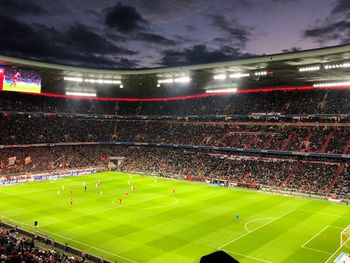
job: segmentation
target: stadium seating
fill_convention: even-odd
[[[308,193],[325,194],[332,192],[342,196],[348,195],[349,179],[346,165],[335,159],[322,160],[305,157],[284,157],[269,155],[238,153],[225,155],[214,151],[203,152],[194,150],[105,146],[97,145],[79,145],[90,142],[128,142],[240,148],[311,153],[349,154],[350,137],[349,126],[338,119],[330,119],[321,123],[314,118],[269,121],[240,118],[234,120],[218,121],[207,120],[206,115],[225,114],[273,113],[294,114],[328,114],[349,113],[349,90],[315,90],[300,92],[283,92],[253,93],[179,101],[157,102],[123,102],[62,99],[10,93],[3,93],[0,99],[0,124],[2,131],[0,138],[0,145],[12,146],[0,150],[0,174],[3,178],[44,171],[52,172],[59,170],[108,165],[108,156],[122,156],[127,157],[120,168],[126,171],[165,174],[176,174],[183,177],[190,176],[196,180],[235,185],[251,186],[255,188],[266,187],[273,189],[283,189]],[[199,115],[198,119],[179,118],[143,120],[130,115],[168,115],[176,116]],[[110,118],[105,116],[66,115],[60,113],[109,114],[126,115],[123,119]],[[22,146],[40,143],[74,143],[78,145],[27,147]],[[9,165],[9,159],[16,156],[13,164]],[[338,168],[344,166],[341,172]]]

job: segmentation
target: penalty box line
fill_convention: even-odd
[[[273,219],[258,227],[253,230],[242,235],[220,246],[218,249],[222,249],[228,245],[248,235],[253,233],[263,227],[274,222],[275,221],[297,210],[295,209],[293,209]]]
[[[272,262],[261,259],[247,255],[235,252],[228,250],[223,249],[223,251],[228,253],[237,255],[252,259],[260,262],[268,263],[272,263]]]
[[[312,248],[307,246],[305,246],[322,233],[328,228],[330,228],[343,229],[343,228],[335,226],[329,225],[328,225],[322,229],[308,240],[303,244],[302,243],[301,248],[312,250],[322,253],[328,254],[330,255],[333,253],[322,250],[314,248]]]
[[[42,229],[38,229],[37,233],[42,234],[44,234],[42,232],[46,233],[63,238],[64,239],[69,240],[76,243],[93,249],[97,251],[111,255],[115,257],[120,258],[133,263],[138,263],[137,261],[130,259],[114,253],[98,248],[82,242],[78,241],[62,235],[46,230]],[[8,218],[4,217],[1,217],[0,219],[3,219],[6,223],[6,221],[10,223],[16,223],[16,221],[18,225],[26,225],[30,227],[31,227],[31,225],[24,222]],[[79,251],[80,251],[80,249],[74,246],[70,245],[69,246],[71,247]]]

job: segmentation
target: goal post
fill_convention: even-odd
[[[340,246],[343,247],[343,246],[347,248],[350,248],[350,225],[348,226],[341,232],[340,239]]]

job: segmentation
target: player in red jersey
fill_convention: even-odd
[[[17,83],[17,78],[21,76],[20,72],[17,72],[14,76],[12,80],[12,85],[11,83],[10,87],[14,86],[15,88]]]

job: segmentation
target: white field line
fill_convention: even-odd
[[[289,214],[295,211],[297,209],[293,209],[273,219],[258,227],[253,230],[242,235],[226,243],[219,247],[219,249],[221,249],[226,246],[246,236],[269,224]]]
[[[328,224],[326,227],[325,227],[313,236],[307,241],[302,245],[301,246],[303,249],[305,245],[306,245],[319,235],[326,230],[329,226]]]
[[[304,249],[312,250],[313,251],[322,253],[326,254],[331,255],[331,254],[332,253],[321,250],[308,247],[301,247]]]
[[[256,221],[263,220],[273,219],[273,217],[268,217],[270,218],[259,218],[248,221],[245,225],[245,227],[246,231],[250,232],[253,230],[249,230],[247,226],[251,223]]]
[[[337,250],[335,251],[334,252],[326,261],[325,263],[327,263],[333,258],[331,257],[335,257],[333,256],[344,246],[339,246]],[[350,238],[350,237],[345,241],[346,243]]]
[[[77,241],[73,239],[60,235],[53,232],[48,231],[41,229],[42,232],[45,232],[50,234],[53,235],[60,237],[64,239],[69,240],[76,243],[84,246],[89,247],[98,251],[108,254],[113,255],[113,256],[121,258],[130,262],[137,263],[137,261],[132,260],[122,256],[109,252],[87,244],[79,241]]]
[[[228,253],[234,254],[248,258],[261,262],[268,263],[272,263],[272,262],[261,259],[247,255],[231,251],[227,250],[222,250]]]
[[[30,227],[33,227],[33,229],[39,232],[43,232],[48,233],[51,235],[57,236],[67,240],[69,240],[75,243],[85,246],[104,253],[109,254],[113,256],[118,257],[130,262],[137,263],[139,262],[127,258],[104,250],[98,248],[82,242],[72,239],[68,237],[63,236],[56,233],[41,229],[34,229],[34,227],[33,226],[21,221],[10,219],[5,218],[5,221],[13,222],[16,223],[16,222],[20,225],[26,225]],[[69,245],[69,246],[78,250],[81,250],[71,245]]]

